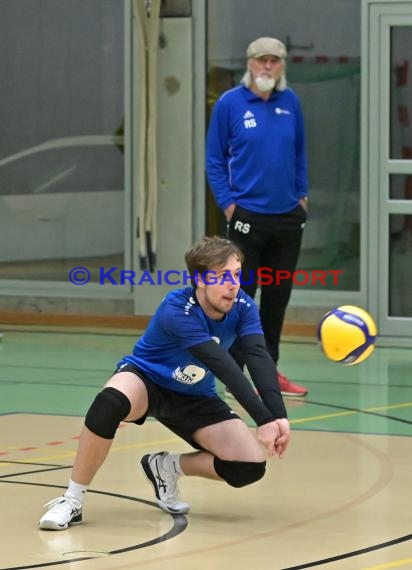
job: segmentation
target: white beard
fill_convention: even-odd
[[[259,76],[255,78],[255,83],[259,91],[264,92],[272,91],[275,86],[276,82],[274,78],[269,77],[265,76]]]

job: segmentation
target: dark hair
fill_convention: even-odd
[[[235,255],[242,264],[244,258],[243,254],[239,247],[230,240],[216,236],[210,237],[204,236],[189,249],[185,255],[185,260],[189,274],[193,277],[198,274],[203,274],[208,270],[213,268],[217,269],[224,266],[227,260],[231,255]],[[192,278],[192,283],[196,286],[196,281]]]

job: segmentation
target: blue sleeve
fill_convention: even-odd
[[[230,183],[229,170],[230,146],[229,141],[230,131],[229,118],[226,106],[220,98],[214,106],[208,129],[206,144],[206,172],[209,184],[218,206],[223,210],[233,203],[234,201]]]
[[[297,96],[295,96],[296,122],[296,189],[298,197],[301,198],[307,195],[308,185],[308,171],[306,151],[306,146],[304,122],[301,106]]]

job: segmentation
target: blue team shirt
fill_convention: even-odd
[[[228,91],[221,96],[214,106],[208,130],[206,149],[206,170],[209,183],[218,205],[223,210],[233,203],[253,212],[265,214],[280,214],[292,211],[298,204],[300,198],[306,196],[308,185],[304,127],[302,111],[298,98],[292,90],[288,88],[283,91],[274,91],[268,100],[264,100],[242,85]]]
[[[150,322],[146,331],[134,346],[133,353],[124,357],[117,366],[127,363],[134,365],[156,384],[162,387],[182,394],[207,396],[216,395],[215,376],[205,365],[190,354],[189,348],[212,339],[226,349],[230,348],[236,338],[254,334],[263,334],[258,311],[254,302],[247,294],[240,290],[232,308],[221,321],[217,321],[209,318],[198,303],[193,288],[189,287],[170,292],[163,300]]]

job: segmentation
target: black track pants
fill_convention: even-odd
[[[245,256],[242,268],[242,289],[252,297],[256,294],[259,268],[272,268],[273,283],[261,285],[260,316],[268,350],[276,364],[279,357],[279,342],[286,309],[290,298],[292,286],[292,279],[277,279],[280,271],[289,271],[292,275],[296,268],[301,245],[303,230],[306,220],[306,213],[303,207],[299,205],[293,210],[285,214],[268,215],[254,213],[237,206],[228,227],[228,238],[235,242],[242,250]],[[241,367],[243,366],[242,356],[235,343],[230,352]],[[269,271],[261,269],[261,281],[268,283]]]

